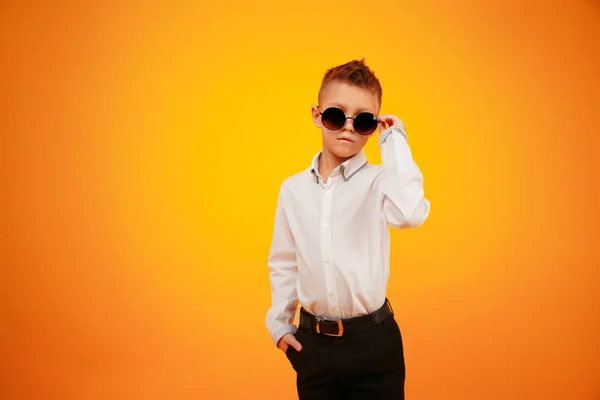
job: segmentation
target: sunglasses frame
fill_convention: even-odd
[[[358,113],[355,117],[347,116],[343,110],[338,107],[333,106],[326,109],[321,112],[319,109],[320,106],[317,106],[317,110],[321,116],[321,121],[326,128],[333,131],[342,130],[345,125],[347,120],[351,118],[353,126],[355,132],[361,135],[366,136],[370,135],[376,131],[378,126],[381,121],[378,119],[376,115],[370,112],[366,111]],[[334,109],[338,110],[342,112],[345,118],[344,124],[340,128],[336,129],[332,129],[328,127],[323,123],[322,118],[323,114],[330,109]],[[362,114],[367,114],[372,115],[377,123],[372,131],[366,133],[362,133],[357,131],[354,125],[355,119]]]

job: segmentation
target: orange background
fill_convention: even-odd
[[[600,399],[600,295],[598,162],[600,114],[600,5],[597,1],[503,2],[445,1],[431,2],[278,2],[265,0],[246,2],[88,4],[3,2],[0,8],[0,239],[0,399],[294,399],[295,379],[288,361],[271,343],[263,321],[270,302],[266,260],[280,181],[308,166],[321,141],[309,117],[321,77],[327,67],[364,56],[384,85],[383,112],[397,114],[406,124],[414,155],[425,176],[425,191],[433,206],[429,222],[416,230],[393,232],[392,267],[389,295],[404,335],[407,365],[407,398],[415,400]],[[375,141],[366,150],[371,162],[381,161]]]

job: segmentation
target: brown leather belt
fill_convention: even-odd
[[[374,312],[366,315],[345,319],[335,320],[318,317],[311,314],[302,307],[300,311],[299,326],[306,328],[316,333],[328,336],[341,337],[346,332],[358,330],[381,323],[387,318],[394,315],[391,305],[388,299],[386,298],[383,306]]]

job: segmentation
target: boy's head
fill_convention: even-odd
[[[314,124],[322,130],[323,148],[339,158],[346,159],[358,153],[364,146],[369,138],[375,131],[378,125],[377,117],[381,107],[382,89],[378,79],[365,63],[364,60],[354,60],[327,70],[322,80],[318,98],[319,104],[311,109]]]

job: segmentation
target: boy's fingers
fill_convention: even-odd
[[[283,351],[285,352],[286,351],[289,344],[288,340],[287,340],[290,335],[291,334],[286,334],[281,338],[277,344],[277,347]]]
[[[389,115],[383,114],[381,115],[378,116],[378,117],[380,121],[380,130],[383,131],[392,125],[392,121],[389,117]]]
[[[378,117],[386,130],[385,126],[389,127],[394,125],[401,126],[403,127],[404,125],[400,119],[397,116],[388,114],[382,114],[378,116]]]
[[[299,341],[298,342],[294,335],[290,335],[290,336],[288,339],[287,343],[299,352],[302,350],[302,346]]]

